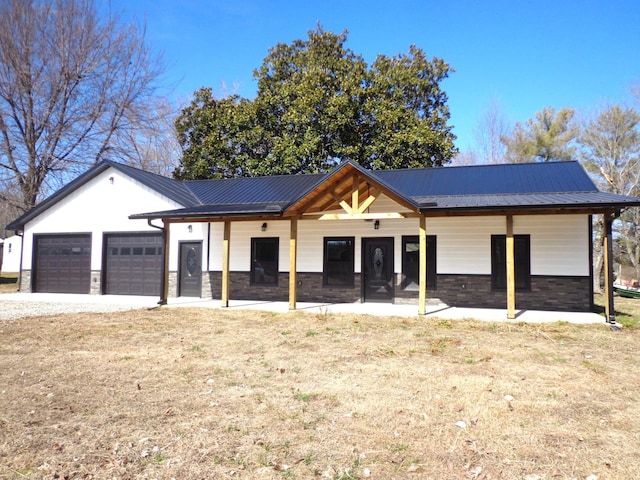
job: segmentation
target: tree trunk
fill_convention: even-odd
[[[593,253],[593,285],[594,293],[602,294],[601,281],[604,265],[604,225],[602,216],[599,216],[594,219],[593,232],[594,230]]]

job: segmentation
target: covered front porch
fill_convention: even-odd
[[[350,162],[346,162],[289,202],[218,204],[153,214],[134,215],[130,218],[162,219],[165,240],[162,304],[173,302],[169,292],[171,227],[180,224],[200,224],[219,225],[221,235],[212,242],[210,234],[207,240],[207,251],[214,243],[221,255],[219,270],[219,307],[230,308],[232,275],[239,276],[230,267],[230,256],[234,242],[241,242],[246,256],[251,255],[245,234],[232,234],[242,230],[239,225],[251,223],[262,225],[263,231],[275,224],[279,225],[279,241],[283,243],[282,227],[287,224],[288,250],[288,270],[281,264],[276,276],[285,275],[278,288],[287,282],[288,310],[311,307],[301,307],[299,289],[302,275],[308,275],[309,270],[300,269],[300,226],[315,224],[317,237],[324,238],[324,254],[320,244],[304,254],[325,257],[320,269],[312,270],[322,278],[316,287],[320,295],[334,287],[331,276],[327,271],[327,244],[339,234],[340,240],[351,235],[356,221],[368,225],[369,233],[351,237],[357,245],[351,249],[351,262],[359,265],[349,273],[358,280],[351,283],[352,290],[358,290],[359,304],[375,300],[385,302],[384,308],[412,310],[412,314],[424,315],[433,314],[428,301],[435,297],[429,293],[428,273],[430,262],[427,245],[429,231],[437,220],[456,218],[471,223],[478,219],[488,219],[492,229],[486,238],[496,235],[503,237],[505,278],[501,288],[489,285],[490,295],[504,299],[504,310],[495,308],[505,319],[516,320],[525,313],[516,303],[516,236],[514,232],[514,218],[524,219],[545,216],[582,215],[585,219],[592,214],[603,214],[607,220],[607,272],[611,275],[611,223],[617,214],[615,210],[603,207],[539,205],[525,208],[521,205],[471,206],[444,208],[426,197],[419,197],[402,194],[373,174]],[[386,268],[389,275],[405,274],[404,269],[394,268],[393,261],[387,261],[392,267],[385,267],[382,258],[393,259],[393,249],[405,240],[405,232],[415,240],[417,262],[415,284],[416,296],[414,305],[398,305],[392,290],[388,299],[373,299],[369,290],[372,286],[382,292],[392,277],[383,277],[379,285],[373,285],[369,277]],[[377,231],[380,224],[402,225],[403,235],[395,234],[395,245],[392,240],[385,251],[383,231]],[[607,319],[614,324],[612,282],[607,280]],[[336,302],[330,300],[317,305],[334,304],[348,305],[353,302]],[[233,300],[246,297],[246,292],[235,291]],[[588,271],[580,277],[588,282],[593,275]],[[253,279],[254,272],[246,272],[248,286]],[[450,302],[444,308],[453,312],[456,305]],[[583,239],[591,246],[588,232],[584,231]],[[590,287],[581,285],[588,300]],[[381,303],[375,303],[373,309],[382,310]],[[584,266],[588,263],[584,254]],[[488,249],[481,254],[489,255]]]

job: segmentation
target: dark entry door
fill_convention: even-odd
[[[373,302],[391,302],[393,299],[394,289],[393,272],[394,268],[393,249],[393,238],[364,238],[362,252],[363,291],[364,301]]]
[[[179,286],[179,295],[190,297],[201,297],[202,291],[202,242],[181,242],[180,247]]]

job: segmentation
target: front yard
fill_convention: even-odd
[[[579,326],[565,324],[537,325],[374,317],[165,308],[156,310],[106,314],[80,314],[6,321],[0,327],[0,478],[247,478],[333,478],[533,479],[640,478],[640,415],[640,360],[637,356],[640,331],[632,328],[613,333],[605,325]]]

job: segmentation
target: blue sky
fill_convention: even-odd
[[[572,107],[583,113],[593,112],[605,104],[627,101],[629,87],[640,84],[640,4],[637,0],[471,1],[455,0],[337,1],[273,0],[111,0],[111,8],[146,20],[148,41],[155,50],[162,51],[169,68],[166,79],[177,84],[173,95],[184,104],[198,87],[209,86],[220,97],[232,92],[251,99],[257,91],[252,71],[259,67],[273,45],[305,38],[318,22],[327,30],[337,33],[349,30],[347,46],[371,63],[377,54],[394,55],[407,52],[411,43],[422,48],[429,57],[441,57],[457,70],[441,85],[448,94],[452,125],[458,138],[456,144],[462,151],[472,146],[479,119],[495,98],[509,123],[524,122],[545,106]]]

